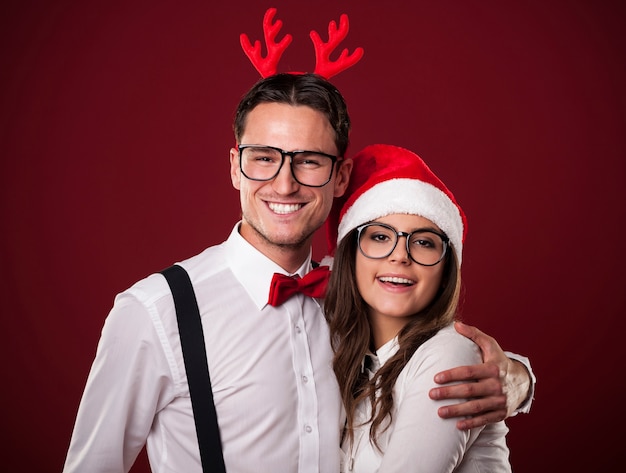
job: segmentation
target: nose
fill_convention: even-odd
[[[296,192],[299,187],[299,183],[294,178],[291,169],[291,162],[289,157],[285,157],[278,173],[272,181],[272,187],[278,194],[287,195]]]
[[[398,235],[398,239],[395,247],[391,254],[388,257],[390,261],[398,262],[404,264],[410,264],[411,261],[406,243],[408,236],[403,234],[402,235]],[[401,240],[401,236],[405,238],[405,241]]]

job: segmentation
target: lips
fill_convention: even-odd
[[[275,213],[283,215],[292,213],[296,212],[302,208],[304,204],[290,204],[272,203],[268,203],[269,208]]]
[[[413,280],[405,278],[399,277],[381,276],[383,277],[378,277],[378,280],[384,283],[388,283],[402,285],[414,285],[416,282]]]

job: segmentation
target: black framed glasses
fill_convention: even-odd
[[[268,181],[274,179],[281,170],[286,157],[288,157],[292,176],[301,185],[312,187],[321,187],[327,184],[331,179],[334,167],[339,158],[333,155],[315,151],[298,150],[288,152],[276,147],[261,145],[239,145],[240,169],[243,175],[250,180],[261,181]]]
[[[395,249],[400,237],[406,237],[406,252],[415,263],[425,266],[434,266],[443,260],[449,245],[449,240],[446,235],[427,228],[415,230],[409,233],[400,231],[390,225],[378,222],[370,222],[357,227],[357,237],[359,250],[365,256],[372,259],[380,259],[388,257]]]

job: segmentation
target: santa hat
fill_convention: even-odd
[[[418,155],[404,148],[382,144],[375,144],[364,148],[353,157],[354,164],[348,188],[344,196],[336,200],[327,222],[328,245],[332,255],[340,240],[353,229],[362,224],[390,214],[406,214],[419,215],[432,221],[448,236],[454,248],[460,265],[462,258],[462,247],[467,229],[466,217],[452,193]]]

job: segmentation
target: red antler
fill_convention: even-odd
[[[282,55],[292,40],[292,36],[288,33],[279,43],[273,42],[282,26],[282,21],[278,20],[272,25],[272,20],[276,12],[276,8],[269,8],[265,14],[263,22],[264,36],[267,49],[267,55],[264,59],[261,55],[261,48],[260,41],[256,40],[253,47],[246,33],[240,34],[240,42],[243,50],[263,78],[268,77],[276,73],[277,69],[277,65]]]
[[[348,18],[346,14],[340,15],[340,25],[338,30],[335,20],[331,20],[328,29],[329,39],[327,43],[324,43],[319,35],[316,31],[311,31],[310,36],[314,44],[316,55],[316,66],[314,72],[328,79],[334,75],[352,66],[358,62],[363,55],[363,48],[359,47],[349,56],[347,48],[342,51],[338,60],[334,62],[330,60],[330,55],[340,42],[344,40],[348,34],[349,28]]]

